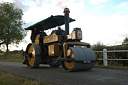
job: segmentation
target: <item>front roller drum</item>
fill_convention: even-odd
[[[28,44],[26,51],[26,56],[27,54],[26,58],[27,56],[27,66],[33,68],[34,68],[38,67],[41,62],[41,50],[39,46],[40,45],[38,45],[34,43],[29,43],[31,44]]]
[[[71,47],[67,50],[70,52],[70,56],[67,57],[73,59],[70,61],[64,61],[63,60],[62,65],[65,70],[72,71],[81,71],[79,70],[83,71],[92,69],[94,66],[96,61],[96,57],[93,51],[91,50],[93,49],[87,48],[81,48],[75,47]]]

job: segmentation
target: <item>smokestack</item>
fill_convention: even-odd
[[[64,9],[65,21],[65,34],[68,35],[69,33],[69,16],[70,10],[67,8]]]

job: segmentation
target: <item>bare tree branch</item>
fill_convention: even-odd
[[[0,45],[4,44],[6,42],[2,41],[4,42],[0,42]]]

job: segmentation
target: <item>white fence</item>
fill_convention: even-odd
[[[96,59],[99,60],[103,60],[103,64],[104,66],[108,66],[108,60],[119,60],[128,61],[128,59],[108,59],[107,53],[110,52],[115,52],[113,53],[118,52],[128,52],[128,50],[119,50],[107,51],[107,49],[103,49],[103,51],[93,51],[97,53],[100,52],[100,53],[103,52],[103,59]]]

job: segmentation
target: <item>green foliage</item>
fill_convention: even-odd
[[[125,44],[121,45],[110,46],[106,46],[99,42],[98,43],[92,46],[92,49],[95,51],[102,51],[105,47],[108,51],[113,50],[128,50],[128,45]],[[109,52],[107,53],[108,59],[128,59],[128,53],[126,52]],[[113,66],[118,66],[121,67],[119,66],[127,67],[128,65],[128,61],[121,61],[109,60],[108,63],[108,65]],[[95,52],[96,55],[98,59],[102,59],[103,57],[103,52]],[[99,60],[97,61],[97,65],[103,65],[103,61]]]
[[[112,46],[107,46],[107,50],[128,50],[128,45],[124,45],[126,44],[122,45],[118,45]]]
[[[107,47],[107,46],[100,42],[95,43],[97,44],[92,45],[92,47],[91,48],[95,51],[101,51],[105,48]]]
[[[22,16],[23,14],[22,10],[16,7],[15,4],[6,2],[5,3],[1,3],[0,6],[0,36],[1,34],[0,39],[0,44],[5,44],[7,48],[7,52],[8,50],[8,45],[12,43],[16,43],[17,44],[25,37],[26,33],[24,29],[22,27],[23,23],[24,24],[22,20]]]
[[[23,52],[24,51],[10,51],[12,52],[7,52],[3,54],[4,53],[1,53],[0,58],[1,61],[6,61],[19,62],[23,62],[24,61]]]
[[[128,45],[128,38],[127,37],[123,40],[122,44],[124,45]]]

